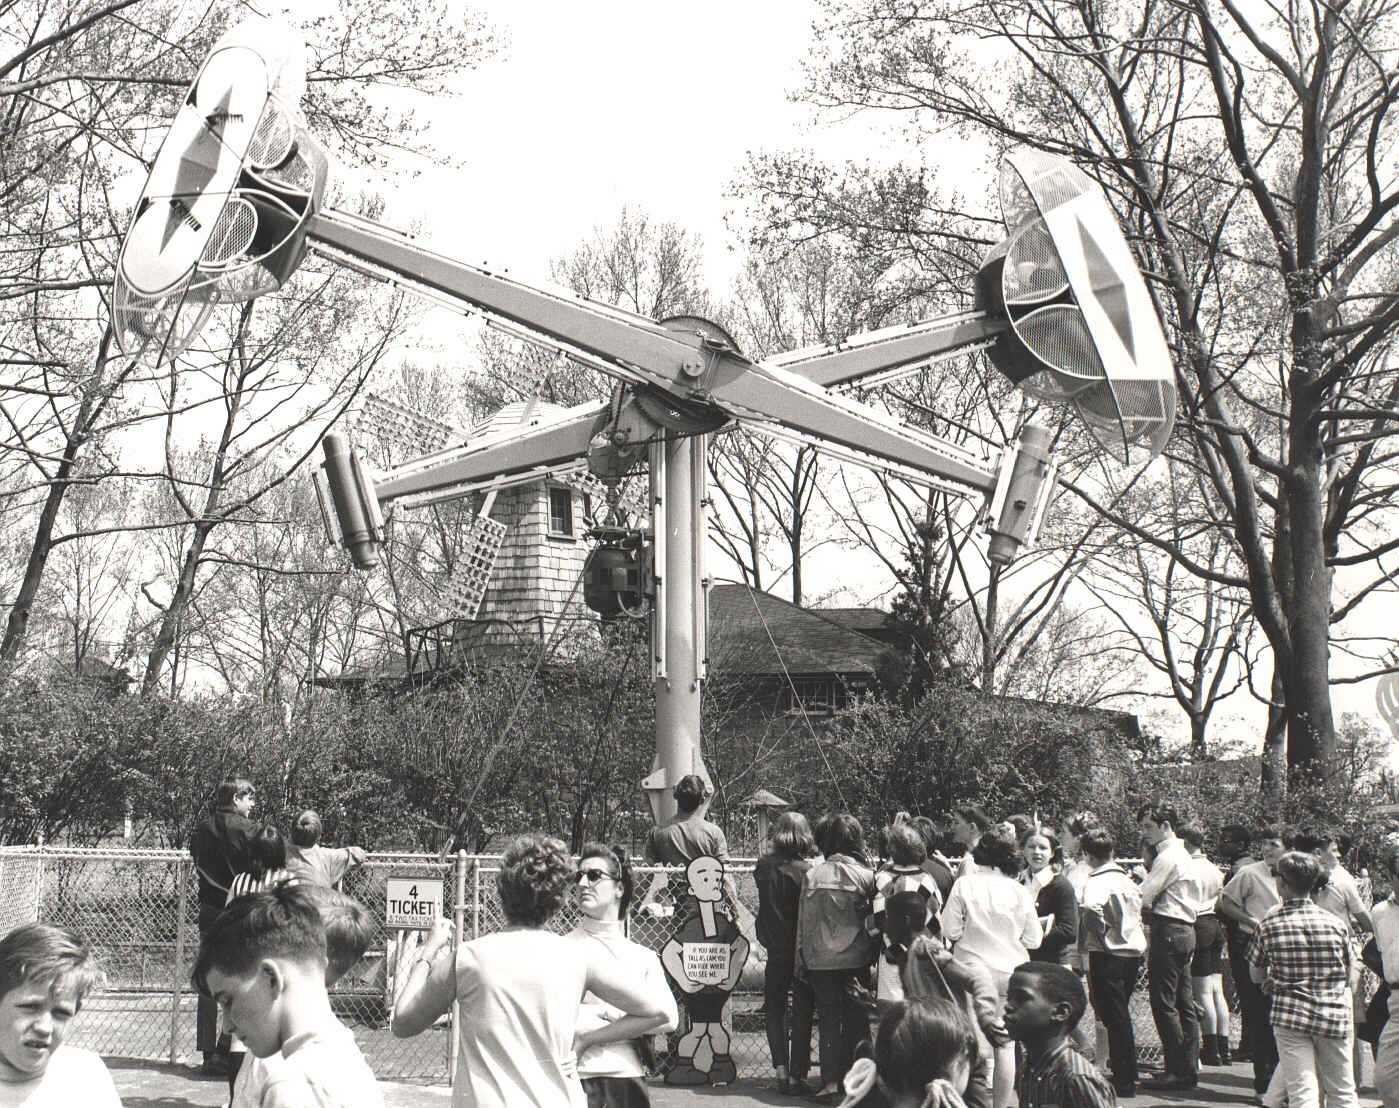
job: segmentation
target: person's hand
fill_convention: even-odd
[[[586,1052],[592,1047],[591,1033],[587,1031],[576,1031],[573,1044],[573,1052],[576,1057],[581,1060]]]
[[[925,1095],[919,1108],[965,1108],[965,1103],[961,1096],[953,1085],[944,1079],[939,1078],[929,1083],[925,1088]]]
[[[455,928],[453,922],[446,918],[439,918],[429,932],[421,950],[421,957],[431,960],[437,957],[442,950],[450,948],[455,938]]]

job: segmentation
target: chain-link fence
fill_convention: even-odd
[[[121,851],[0,847],[0,933],[34,919],[70,926],[89,939],[106,971],[107,988],[88,999],[70,1034],[74,1042],[111,1056],[178,1061],[194,1056],[196,999],[189,981],[198,944],[196,887],[189,855],[179,851]],[[360,962],[332,988],[336,1013],[353,1032],[375,1073],[384,1078],[446,1081],[451,1073],[455,1038],[450,1018],[410,1040],[394,1039],[387,1026],[396,969],[411,964],[417,934],[390,930],[384,923],[389,880],[409,878],[426,899],[435,885],[466,941],[507,926],[496,887],[499,857],[458,855],[444,862],[431,855],[374,855],[345,878],[344,890],[366,904],[380,921],[380,932]],[[727,1008],[732,1057],[740,1077],[770,1076],[762,984],[767,954],[752,932],[758,902],[751,862],[739,861],[730,866],[740,906],[739,924],[751,950]],[[647,910],[630,912],[630,938],[659,954],[675,933],[675,901],[686,885],[683,871],[636,867],[638,903],[661,874],[667,881]],[[1147,999],[1144,975],[1130,1005],[1140,1056],[1146,1062],[1160,1059],[1160,1047]],[[577,923],[577,912],[570,904],[551,921],[550,928],[565,933]],[[1362,991],[1374,989],[1367,972]]]

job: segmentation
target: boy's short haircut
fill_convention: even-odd
[[[1079,838],[1079,847],[1086,856],[1092,859],[1105,861],[1114,855],[1116,847],[1114,836],[1109,829],[1099,826],[1087,828]]]
[[[201,993],[209,995],[207,980],[210,969],[232,976],[249,976],[265,958],[280,958],[299,963],[317,965],[324,971],[328,961],[325,927],[314,896],[303,885],[281,885],[274,889],[238,898],[226,907],[201,941],[192,980]]]
[[[79,1007],[87,992],[101,983],[103,976],[85,939],[72,929],[40,923],[31,923],[15,928],[0,941],[0,998],[19,986],[29,983],[47,985],[50,991],[73,991]]]
[[[895,824],[886,831],[890,857],[894,864],[902,866],[920,865],[927,858],[927,846],[918,829],[909,822]]]
[[[327,953],[326,985],[330,985],[345,975],[360,959],[379,934],[376,918],[360,901],[336,889],[307,884],[304,889],[312,898],[324,924]]]
[[[1325,826],[1309,825],[1297,830],[1294,834],[1289,848],[1296,851],[1311,852],[1323,849],[1337,839],[1335,832]]]
[[[317,812],[308,809],[302,812],[297,818],[291,830],[291,840],[294,845],[304,848],[314,847],[319,841],[323,832],[322,822]]]
[[[1180,828],[1178,832],[1179,837],[1189,846],[1196,849],[1203,849],[1205,838],[1205,832],[1199,824],[1192,822]]]
[[[1276,867],[1278,878],[1292,889],[1308,895],[1321,883],[1322,869],[1320,861],[1310,852],[1294,849],[1286,852],[1277,860]]]
[[[1278,825],[1265,824],[1254,829],[1251,838],[1252,845],[1256,845],[1269,841],[1276,841],[1286,846],[1290,846],[1292,838],[1295,833],[1292,829]]]
[[[1182,822],[1178,812],[1172,805],[1165,803],[1143,805],[1136,813],[1136,820],[1139,824],[1143,819],[1149,818],[1158,825],[1168,825],[1174,830],[1178,829]]]
[[[256,795],[256,789],[252,782],[247,778],[235,776],[230,776],[223,779],[217,787],[215,792],[214,803],[215,808],[228,808],[232,806],[235,800],[250,795]]]
[[[1064,1003],[1069,1006],[1069,1016],[1064,1025],[1066,1032],[1072,1032],[1078,1025],[1087,1008],[1087,998],[1083,985],[1073,970],[1060,964],[1038,961],[1030,961],[1017,966],[1014,972],[1032,975],[1038,981],[1040,991],[1050,1005]]]
[[[708,789],[704,779],[697,774],[689,774],[682,777],[672,790],[672,795],[681,811],[686,813],[694,811],[701,805],[708,794]]]
[[[940,836],[937,826],[931,818],[921,815],[913,817],[909,822],[920,834],[924,841],[926,854],[931,854],[937,847]]]
[[[1220,829],[1219,836],[1221,844],[1237,844],[1243,846],[1249,845],[1255,836],[1246,826],[1239,824],[1228,824]]]
[[[964,821],[974,825],[980,833],[985,833],[991,826],[992,821],[984,809],[976,805],[962,805],[953,809],[953,814]]]
[[[1064,827],[1076,838],[1080,838],[1091,829],[1099,826],[1099,821],[1094,812],[1087,810],[1082,810],[1072,814],[1065,820]]]

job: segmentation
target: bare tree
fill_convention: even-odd
[[[5,5],[0,32],[0,241],[0,466],[10,494],[0,502],[8,526],[32,533],[14,591],[5,596],[7,617],[0,658],[13,659],[20,649],[52,549],[73,536],[55,533],[64,496],[80,469],[86,482],[113,476],[157,477],[148,470],[131,473],[117,441],[134,424],[166,414],[134,395],[159,388],[163,380],[114,350],[104,298],[127,215],[127,182],[144,172],[164,129],[153,122],[171,118],[201,56],[228,25],[249,11],[245,4],[225,1],[198,9],[166,0],[16,0]],[[313,129],[350,164],[378,163],[415,134],[411,98],[376,99],[370,90],[388,85],[426,93],[444,92],[449,75],[488,56],[492,45],[479,20],[440,0],[389,11],[368,0],[340,0],[335,10],[311,24],[307,49],[309,90],[303,106]]]
[[[1362,605],[1394,589],[1379,559],[1394,548],[1394,434],[1399,377],[1385,361],[1399,321],[1395,274],[1399,189],[1388,170],[1396,147],[1392,103],[1398,94],[1388,62],[1399,13],[1394,0],[1256,10],[1229,3],[1064,4],[1042,0],[920,4],[911,10],[882,0],[827,0],[803,94],[818,106],[898,111],[916,138],[958,127],[994,148],[1018,142],[1067,156],[1096,176],[1117,206],[1165,314],[1182,396],[1180,429],[1169,448],[1170,463],[1198,476],[1210,494],[1200,521],[1218,532],[1239,570],[1211,568],[1167,536],[1136,525],[1078,485],[1111,521],[1200,579],[1248,592],[1251,609],[1274,656],[1287,732],[1288,763],[1297,772],[1323,768],[1334,748],[1330,639]],[[896,247],[920,229],[947,231],[947,207],[989,217],[983,206],[929,204],[927,188],[910,201],[914,170],[815,173],[792,158],[758,160],[752,176],[772,227],[789,238],[827,231]],[[996,238],[990,223],[969,237]]]

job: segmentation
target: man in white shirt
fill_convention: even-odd
[[[1233,922],[1245,951],[1261,918],[1282,902],[1272,868],[1284,851],[1284,843],[1291,841],[1291,832],[1265,826],[1254,834],[1253,850],[1261,860],[1237,868],[1224,887],[1218,902],[1218,913]],[[1267,999],[1247,971],[1234,977],[1249,1039],[1247,1044],[1252,1058],[1255,1092],[1261,1096],[1267,1089],[1278,1061],[1276,1044],[1270,1020]]]
[[[1163,1047],[1164,1073],[1141,1082],[1144,1088],[1156,1090],[1191,1090],[1198,1084],[1200,1027],[1191,984],[1190,967],[1195,947],[1195,924],[1202,893],[1189,855],[1174,830],[1181,822],[1174,808],[1164,804],[1147,806],[1138,811],[1137,820],[1142,839],[1157,851],[1152,867],[1140,890],[1144,912],[1149,913],[1148,990],[1153,1016]]]

